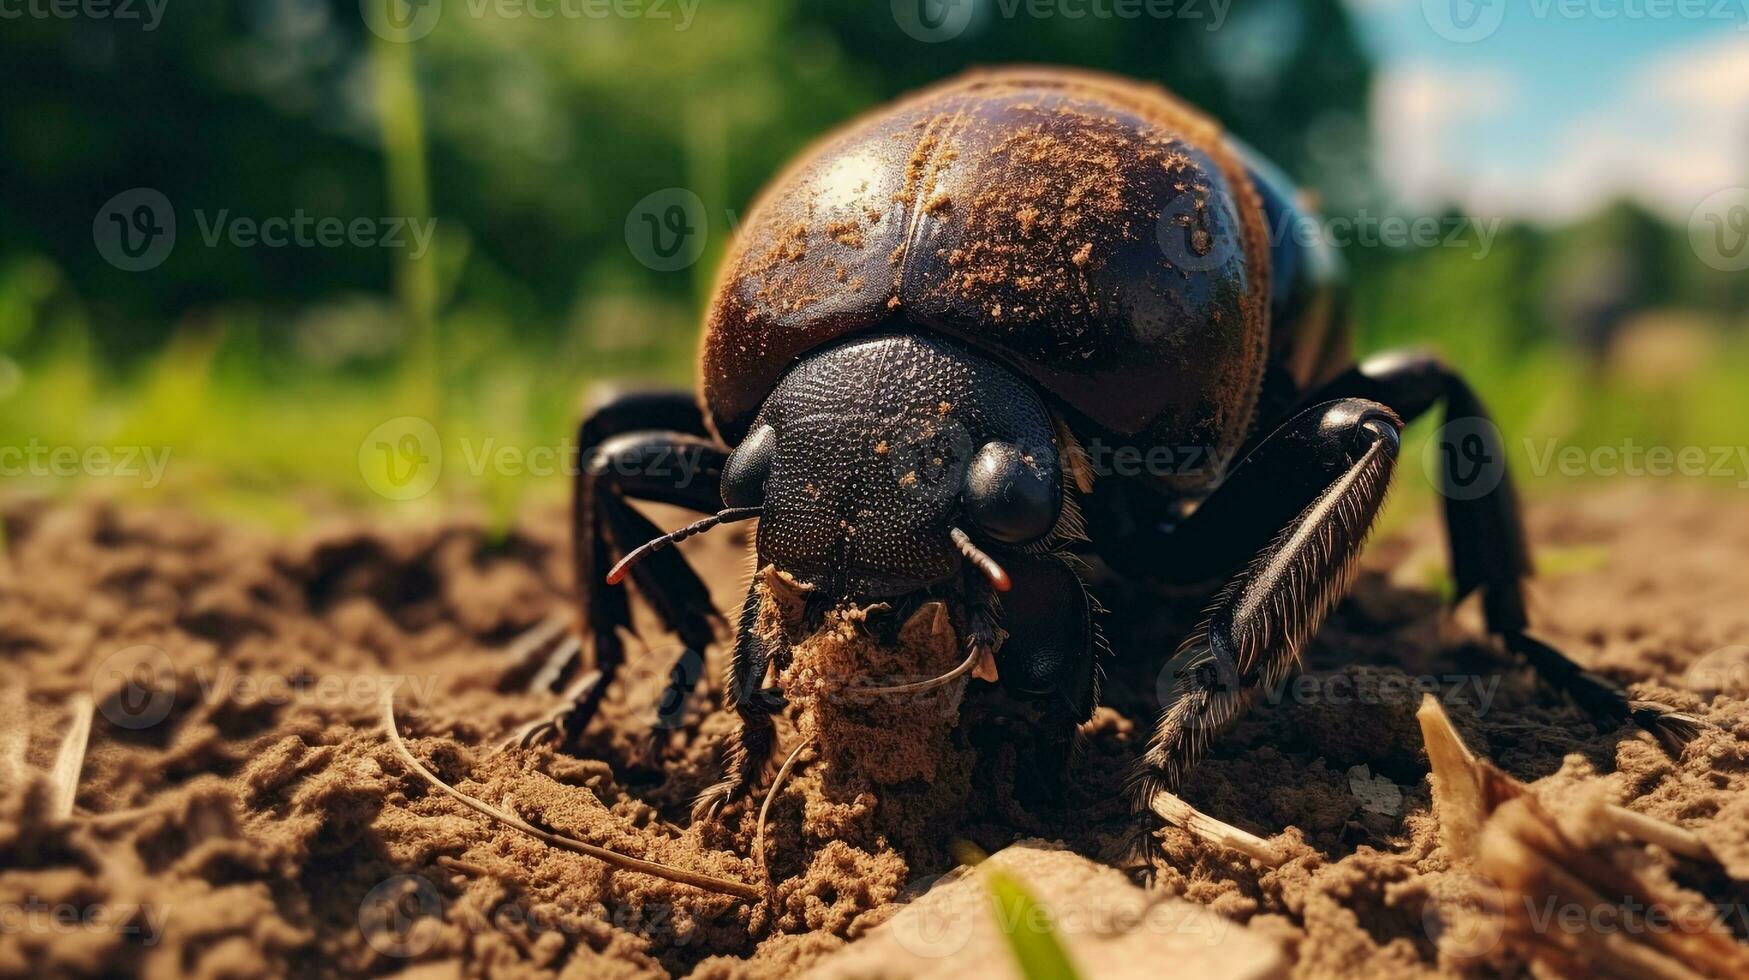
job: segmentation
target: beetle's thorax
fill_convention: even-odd
[[[1050,414],[1037,393],[1011,370],[951,343],[916,332],[884,331],[842,342],[807,355],[786,375],[762,407],[754,432],[768,425],[776,435],[757,538],[758,558],[833,596],[862,599],[898,596],[944,582],[959,573],[962,558],[949,536],[951,527],[966,524],[963,492],[968,467],[980,449],[996,441],[1020,446],[1054,475],[1056,451]]]

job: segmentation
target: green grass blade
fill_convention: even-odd
[[[426,158],[425,127],[414,63],[413,45],[377,37],[373,39],[372,54],[388,202],[393,214],[414,223],[432,221]],[[440,425],[443,364],[436,309],[438,291],[435,262],[430,254],[416,257],[410,252],[395,257],[395,287],[408,333],[407,384],[423,404],[418,410]]]
[[[991,897],[998,925],[1025,980],[1076,980],[1078,974],[1056,935],[1048,913],[1016,878],[992,867],[980,868]]]

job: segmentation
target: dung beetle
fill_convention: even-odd
[[[1066,746],[1097,705],[1104,646],[1083,572],[1090,567],[1145,588],[1212,593],[1205,620],[1179,646],[1177,682],[1126,791],[1141,813],[1156,790],[1174,788],[1217,732],[1296,665],[1301,649],[1343,595],[1397,463],[1402,425],[1443,404],[1444,517],[1458,599],[1480,592],[1489,631],[1602,721],[1640,724],[1673,745],[1692,735],[1693,719],[1628,694],[1529,634],[1522,580],[1532,568],[1515,495],[1484,407],[1465,380],[1434,356],[1407,352],[1354,361],[1334,256],[1291,232],[1311,211],[1281,175],[1218,126],[1158,88],[1091,72],[1028,68],[971,73],[882,108],[823,139],[763,192],[725,260],[705,321],[699,394],[628,394],[582,422],[572,530],[581,646],[594,654],[590,683],[531,735],[577,736],[624,658],[621,633],[631,630],[625,575],[697,659],[720,622],[703,584],[672,543],[720,524],[757,517],[755,566],[787,573],[816,605],[945,601],[967,658],[950,679],[972,672],[1040,711],[1041,746]],[[751,587],[734,642],[727,697],[741,722],[723,781],[700,800],[703,812],[750,791],[771,758],[781,694],[767,679],[777,642],[757,629],[757,595]],[[710,516],[666,536],[627,503],[633,498],[689,508]]]

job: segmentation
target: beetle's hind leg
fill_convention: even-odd
[[[1137,841],[1142,858],[1152,859],[1153,801],[1159,791],[1174,791],[1214,738],[1248,707],[1260,689],[1278,684],[1297,664],[1300,651],[1345,592],[1364,540],[1384,502],[1398,452],[1401,421],[1383,405],[1360,399],[1345,399],[1307,408],[1269,436],[1234,471],[1223,486],[1185,526],[1201,529],[1225,527],[1239,534],[1258,525],[1232,520],[1250,508],[1258,521],[1284,512],[1290,515],[1264,527],[1277,529],[1246,566],[1217,593],[1200,625],[1184,640],[1168,667],[1174,682],[1173,694],[1131,776],[1126,792],[1141,826]]]
[[[551,715],[521,729],[521,742],[551,737],[573,743],[594,715],[626,656],[621,632],[633,628],[627,591],[607,585],[604,578],[615,560],[662,533],[630,505],[633,499],[674,505],[706,513],[721,510],[720,481],[727,450],[707,439],[702,414],[690,395],[679,393],[639,393],[615,398],[590,415],[580,426],[578,465],[573,477],[572,548],[578,638],[591,670],[581,675]],[[654,551],[628,572],[666,630],[673,632],[684,647],[670,685],[696,682],[705,649],[722,625],[703,582],[677,549]],[[663,712],[685,701],[671,690],[663,696]],[[548,669],[541,675],[556,683],[564,672]]]
[[[1533,568],[1522,524],[1519,502],[1506,467],[1501,437],[1479,398],[1460,376],[1434,355],[1418,352],[1392,352],[1372,357],[1330,382],[1319,395],[1367,397],[1389,406],[1409,422],[1428,412],[1436,402],[1444,402],[1444,424],[1438,435],[1446,530],[1456,588],[1454,602],[1480,591],[1487,627],[1545,678],[1594,717],[1613,725],[1631,722],[1655,735],[1673,753],[1699,732],[1700,721],[1663,704],[1632,699],[1620,685],[1590,671],[1530,633],[1522,580]]]

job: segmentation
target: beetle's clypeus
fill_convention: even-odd
[[[816,611],[842,602],[943,600],[979,674],[1041,711],[1040,752],[1062,754],[1098,700],[1102,644],[1079,569],[1092,565],[1145,586],[1207,586],[1214,595],[1204,623],[1182,641],[1177,687],[1135,769],[1130,792],[1139,812],[1157,789],[1171,788],[1258,690],[1281,680],[1343,592],[1394,471],[1402,425],[1442,404],[1447,420],[1486,420],[1485,408],[1461,378],[1433,356],[1396,353],[1353,362],[1332,256],[1291,236],[1272,242],[1268,229],[1297,227],[1303,205],[1286,181],[1210,121],[1153,87],[1088,72],[1023,69],[973,73],[883,108],[826,137],[764,191],[724,264],[706,322],[699,394],[629,394],[602,407],[582,423],[573,534],[582,646],[593,655],[595,679],[529,736],[578,734],[623,660],[622,633],[631,627],[625,590],[603,585],[628,574],[690,651],[710,642],[716,617],[703,584],[670,542],[725,521],[757,517],[756,560],[802,584]],[[1602,720],[1639,723],[1672,744],[1692,733],[1692,719],[1627,695],[1529,634],[1521,581],[1531,568],[1513,486],[1497,469],[1490,485],[1446,494],[1445,515],[1458,598],[1480,592],[1490,631]],[[785,701],[764,679],[775,652],[754,628],[757,602],[750,594],[735,640],[728,696],[742,723],[725,779],[700,802],[705,811],[749,790],[773,750],[772,715]],[[665,537],[626,503],[632,498],[688,507],[713,516]],[[1207,466],[1100,468],[1088,446],[1142,461],[1194,449]],[[675,481],[641,465],[678,449],[703,458],[698,480]]]

